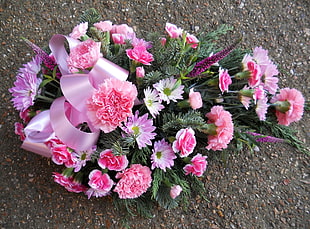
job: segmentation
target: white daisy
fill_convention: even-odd
[[[169,78],[161,80],[157,83],[152,86],[159,92],[159,95],[162,100],[167,102],[168,105],[172,99],[175,103],[177,99],[183,99],[183,97],[182,95],[184,91],[183,90],[184,86],[178,83],[177,80],[172,77]]]

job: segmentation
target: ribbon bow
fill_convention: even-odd
[[[90,72],[83,74],[71,74],[67,64],[68,54],[65,48],[64,43],[68,40],[70,50],[81,42],[74,39],[60,34],[56,34],[51,39],[49,45],[55,59],[62,74],[60,81],[60,85],[64,96],[57,98],[51,105],[50,110],[41,112],[31,120],[25,129],[26,138],[22,145],[23,149],[37,153],[44,156],[51,157],[51,152],[44,143],[56,136],[65,144],[69,147],[78,151],[82,151],[87,150],[97,143],[99,135],[99,130],[93,127],[87,116],[86,100],[91,97],[96,88],[108,78],[115,78],[124,81],[128,78],[128,71],[108,60],[102,57],[100,57]],[[75,126],[86,122],[91,130],[90,134],[81,130]]]

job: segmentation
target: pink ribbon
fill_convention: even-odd
[[[78,111],[71,105],[67,103],[64,97],[60,97],[55,100],[52,105],[50,109],[50,114],[51,124],[54,130],[56,136],[69,147],[74,149],[78,151],[82,151],[90,149],[94,145],[95,145],[99,136],[99,130],[94,130],[96,131],[90,133],[84,132],[76,128],[75,125],[80,124],[87,121],[86,117]]]
[[[31,119],[31,120],[25,128],[24,131],[26,138],[23,143],[21,147],[22,148],[28,151],[34,152],[43,156],[47,157],[51,157],[51,153],[50,149],[43,143],[55,137],[54,131],[52,128],[50,121],[50,110],[46,110],[41,112]]]
[[[108,78],[115,78],[124,81],[128,78],[128,71],[108,60],[104,58],[99,58],[97,62],[89,73],[81,74],[70,74],[67,62],[68,54],[65,48],[64,44],[67,40],[71,49],[81,42],[72,38],[59,34],[55,34],[50,41],[50,48],[54,57],[62,74],[60,81],[61,88],[64,96],[56,99],[52,104],[50,110],[45,112],[44,115],[38,115],[34,117],[25,129],[26,139],[23,144],[22,148],[45,156],[50,157],[51,153],[44,143],[56,135],[65,145],[78,151],[87,150],[97,143],[100,131],[92,126],[87,116],[86,100],[91,97],[95,89]],[[82,131],[75,126],[86,122],[92,133]]]

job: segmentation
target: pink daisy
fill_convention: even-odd
[[[174,160],[176,157],[176,156],[170,144],[165,141],[165,139],[160,140],[162,141],[158,141],[154,143],[153,155],[152,153],[151,158],[152,165],[151,167],[152,169],[159,168],[165,171],[166,171],[166,168],[172,168],[170,167],[174,165]]]
[[[128,118],[127,122],[124,124],[124,128],[122,128],[126,133],[134,137],[138,145],[139,149],[143,148],[147,145],[152,145],[152,144],[151,140],[155,138],[156,134],[152,132],[157,128],[153,126],[153,121],[152,119],[148,119],[148,114],[144,114],[143,116],[139,117],[138,118],[139,112],[140,111],[136,111],[134,116]]]
[[[96,146],[95,146],[91,148],[91,149],[83,151],[75,152],[77,151],[72,152],[73,159],[74,163],[73,168],[74,166],[74,172],[77,172],[81,170],[81,168],[85,166],[87,162],[91,160],[91,157],[95,150],[96,150]]]

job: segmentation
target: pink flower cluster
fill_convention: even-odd
[[[207,156],[203,156],[200,154],[198,154],[192,158],[191,163],[186,165],[183,169],[184,169],[186,175],[190,174],[195,175],[199,177],[202,176],[205,171],[207,167],[207,162],[206,160]]]
[[[67,62],[69,68],[72,73],[74,72],[78,72],[79,70],[83,70],[94,66],[98,60],[101,56],[100,50],[101,44],[100,42],[96,42],[91,39],[82,42],[70,50],[70,53]]]
[[[302,117],[304,109],[304,106],[305,100],[300,91],[296,90],[297,89],[283,88],[285,89],[281,89],[279,94],[274,97],[271,102],[273,102],[276,106],[276,114],[278,121],[279,124],[287,126],[293,122],[299,121]]]
[[[208,119],[208,124],[214,124],[216,127],[216,135],[213,135],[209,134],[208,137],[208,146],[206,147],[209,151],[211,149],[215,151],[217,150],[221,150],[227,148],[228,144],[229,144],[233,137],[234,128],[231,115],[227,110],[226,112],[222,106],[216,106],[212,107],[210,112],[205,115]]]
[[[45,144],[51,149],[52,155],[52,160],[55,164],[59,165],[63,165],[64,164],[67,168],[71,168],[75,166],[75,161],[71,152],[69,152],[69,150],[67,146],[59,139],[57,138],[55,138],[50,140]]]
[[[88,184],[90,187],[86,192],[86,196],[87,194],[89,199],[91,196],[100,197],[108,195],[114,184],[114,182],[107,173],[103,173],[99,170],[95,169],[96,170],[92,170],[89,175],[89,180]]]
[[[173,143],[173,148],[174,152],[179,152],[181,158],[182,157],[186,157],[191,154],[194,150],[196,145],[196,141],[195,134],[194,130],[191,128],[185,128],[187,129],[182,129],[178,131],[176,135],[176,139]]]
[[[191,88],[189,94],[189,101],[191,108],[195,110],[201,108],[203,105],[203,103],[200,92],[195,92],[193,88]]]
[[[128,161],[126,156],[124,155],[114,155],[111,149],[107,149],[100,153],[100,155],[98,161],[99,166],[103,169],[106,169],[116,171],[121,171],[125,169],[128,165],[129,162]]]
[[[165,29],[168,34],[170,38],[174,39],[178,39],[178,38],[182,37],[183,33],[183,29],[179,28],[175,25],[170,23],[166,23]],[[192,35],[193,34],[186,33],[186,35],[185,39],[186,43],[190,45],[193,48],[197,48],[199,43],[199,41],[196,36]],[[166,44],[166,40],[165,37],[163,41],[162,39],[162,44],[164,45]]]
[[[54,180],[55,182],[59,184],[65,188],[70,192],[80,193],[81,192],[85,192],[87,189],[87,187],[79,182],[77,181],[71,176],[68,177],[62,174],[54,172],[53,174]]]
[[[151,185],[152,180],[151,173],[149,167],[140,165],[141,164],[132,164],[131,166],[122,172],[116,174],[116,179],[120,179],[116,185],[114,189],[114,191],[118,193],[119,197],[119,198],[124,199],[130,198],[130,199],[139,197],[141,195],[147,191],[147,190]]]
[[[270,94],[275,94],[278,88],[278,78],[276,77],[278,74],[277,66],[272,62],[268,56],[268,51],[264,49],[261,47],[255,47],[253,52],[253,56],[252,56],[248,54],[245,55],[242,61],[244,68],[245,71],[249,71],[250,72],[250,76],[248,79],[249,86],[253,88],[262,85],[266,91],[267,90]]]
[[[128,117],[132,116],[132,109],[135,100],[137,96],[137,90],[135,85],[128,81],[121,81],[117,79],[111,78],[104,81],[104,83],[100,84],[97,90],[93,93],[92,97],[88,99],[87,103],[87,107],[88,111],[87,114],[90,120],[95,127],[102,130],[103,132],[108,133],[114,130],[124,122]]]

